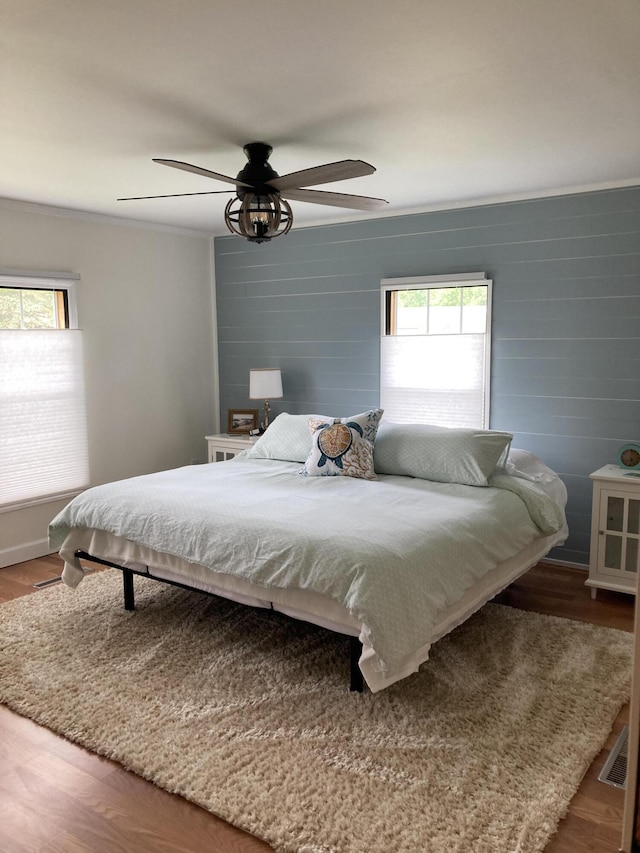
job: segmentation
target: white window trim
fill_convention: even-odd
[[[486,319],[484,373],[485,380],[484,399],[484,419],[483,428],[488,430],[490,421],[491,348],[492,332],[492,288],[493,282],[485,272],[470,272],[466,273],[418,276],[381,279],[381,338],[387,337],[386,326],[386,315],[387,293],[391,291],[417,289],[423,289],[433,287],[452,286],[456,284],[469,285],[473,282],[487,286],[487,310]]]

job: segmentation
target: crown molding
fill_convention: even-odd
[[[617,190],[636,187],[640,187],[640,176],[629,179],[534,191],[438,202],[432,204],[363,214],[355,217],[351,213],[336,217],[330,222],[318,220],[298,225],[295,230],[323,227],[330,228],[363,221],[409,216],[417,214],[537,200],[556,197]],[[29,213],[75,219],[92,222],[210,239],[232,237],[226,230],[220,232],[216,230],[208,231],[108,215],[104,214],[0,197],[0,208]]]
[[[640,187],[640,176],[634,178],[617,181],[549,189],[534,191],[438,202],[431,205],[415,206],[391,211],[387,210],[365,213],[355,219],[346,215],[336,219],[330,223],[325,221],[307,222],[296,227],[294,222],[294,229],[299,231],[305,228],[332,227],[369,220],[396,218],[424,213],[432,213],[443,211],[496,205],[539,200],[556,197],[636,188]]]
[[[21,212],[86,221],[96,223],[176,234],[184,236],[211,238],[214,236],[212,232],[133,219],[80,210],[64,208],[55,206],[0,197],[0,208]]]

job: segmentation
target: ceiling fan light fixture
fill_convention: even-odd
[[[226,227],[233,233],[243,237],[252,242],[259,243],[266,242],[275,237],[288,233],[293,223],[293,215],[290,205],[276,193],[262,194],[243,191],[242,198],[236,196],[227,203],[224,216]]]
[[[367,211],[379,209],[389,203],[384,199],[311,189],[309,187],[373,174],[376,170],[372,165],[360,160],[347,159],[317,166],[280,176],[268,163],[272,150],[271,145],[263,142],[252,142],[243,146],[248,162],[235,178],[195,165],[174,159],[152,158],[156,163],[226,183],[235,185],[235,195],[225,207],[224,217],[226,226],[231,233],[256,243],[269,242],[272,238],[289,232],[293,223],[293,214],[289,203],[282,196],[298,201]],[[138,196],[118,199],[124,201],[231,192],[214,190],[209,192],[183,193],[155,196]]]

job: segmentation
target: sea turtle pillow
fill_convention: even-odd
[[[375,409],[342,419],[338,418],[310,417],[308,421],[312,439],[312,447],[301,473],[308,476],[348,476],[371,480],[377,479],[373,459],[373,446],[383,410]]]

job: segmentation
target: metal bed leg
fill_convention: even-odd
[[[135,610],[134,583],[133,571],[124,568],[122,569],[123,579],[124,601],[124,610],[131,611]]]
[[[364,688],[364,682],[361,670],[357,664],[362,653],[362,644],[357,637],[350,637],[350,691],[363,693]]]
[[[149,577],[148,573],[128,569],[106,560],[94,556],[82,550],[75,551],[77,557],[83,558],[99,564],[116,568],[123,573],[124,609],[128,611],[135,611],[134,578],[135,573]],[[363,693],[364,689],[364,680],[358,664],[363,649],[362,644],[357,637],[350,636],[350,691]],[[183,584],[171,581],[165,581],[160,578],[155,578],[158,582],[162,582],[185,589],[193,590],[194,588]]]

